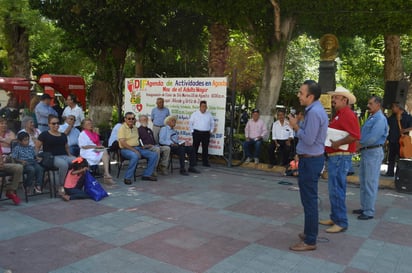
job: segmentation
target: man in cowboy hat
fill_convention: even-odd
[[[180,168],[180,175],[189,175],[188,172],[196,173],[200,173],[195,167],[196,163],[195,152],[192,146],[188,146],[184,141],[180,141],[177,131],[173,128],[176,126],[177,116],[168,116],[164,121],[165,126],[160,129],[159,136],[159,144],[165,146],[169,146],[171,154],[176,154],[179,156]],[[189,158],[189,167],[187,172],[185,166],[185,155],[187,154]]]
[[[325,231],[331,233],[338,233],[344,231],[348,228],[348,223],[345,200],[346,194],[346,177],[351,164],[352,154],[356,152],[356,143],[360,138],[360,127],[357,117],[350,107],[356,102],[356,97],[343,87],[337,87],[335,91],[328,92],[332,97],[332,106],[336,112],[334,116],[330,122],[329,127],[335,129],[346,132],[346,136],[339,139],[330,140],[331,145],[324,148],[328,156],[328,186],[331,209],[330,219],[318,221],[320,224],[332,226]]]

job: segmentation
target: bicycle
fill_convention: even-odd
[[[237,139],[233,139],[231,152],[232,150],[232,159],[230,162],[229,157],[229,138],[225,136],[224,143],[224,152],[223,157],[226,162],[231,164],[231,166],[240,166],[245,160],[245,154],[243,148],[243,144],[241,141]]]

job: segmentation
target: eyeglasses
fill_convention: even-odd
[[[58,125],[60,123],[58,122],[53,122],[49,124],[53,125]]]
[[[135,120],[135,117],[131,118],[125,118],[128,120]]]

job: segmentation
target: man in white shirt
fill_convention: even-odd
[[[65,120],[64,124],[60,125],[58,131],[65,134],[67,137],[67,139],[69,147],[70,154],[77,157],[80,153],[80,148],[78,144],[78,140],[80,133],[80,131],[74,126],[76,119],[74,115],[68,115]]]
[[[81,123],[84,119],[84,113],[82,109],[78,104],[77,97],[73,94],[69,94],[66,99],[66,103],[67,105],[62,114],[62,116],[65,120],[69,115],[73,115],[76,118],[74,126],[80,130],[81,130]]]
[[[275,157],[275,152],[279,150],[281,157],[281,161],[279,162],[283,167],[289,164],[290,153],[294,136],[293,130],[290,126],[288,120],[285,119],[286,114],[284,109],[277,109],[277,121],[273,123],[272,128],[272,141],[269,146],[268,150],[270,166],[268,167],[272,167],[276,164]]]
[[[195,153],[197,153],[201,142],[202,144],[202,158],[203,166],[210,167],[208,160],[208,148],[210,139],[210,135],[214,132],[214,119],[210,112],[207,109],[207,101],[201,101],[199,110],[195,111],[191,116],[189,122],[190,130],[192,133],[193,141],[193,145]]]

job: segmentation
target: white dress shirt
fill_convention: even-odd
[[[210,112],[207,111],[203,113],[199,110],[196,110],[191,116],[189,121],[190,131],[193,132],[194,130],[203,131],[208,131],[213,134],[214,128],[214,119]]]
[[[275,140],[286,140],[290,138],[294,138],[294,134],[292,129],[290,126],[288,121],[286,120],[285,119],[283,125],[281,124],[279,120],[278,120],[272,124],[272,139]]]
[[[82,109],[82,108],[77,105],[76,104],[74,108],[69,107],[71,106],[66,106],[62,114],[62,117],[65,118],[71,115],[73,115],[76,119],[74,126],[76,127],[80,126],[82,121],[84,118],[84,113]]]

